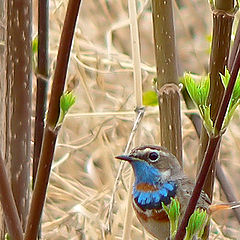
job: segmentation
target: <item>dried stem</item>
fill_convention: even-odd
[[[109,204],[108,217],[106,223],[106,228],[107,234],[110,233],[111,233],[111,226],[113,219],[112,214],[113,216],[113,209],[116,191],[117,191],[120,182],[122,171],[125,163],[126,162],[122,161],[118,170],[113,189],[110,202]],[[133,140],[138,129],[140,125],[142,119],[144,115],[144,109],[138,109],[138,115],[135,121],[129,137],[128,140],[128,142],[125,149],[124,154],[128,154],[133,143]]]
[[[211,166],[213,159],[215,153],[216,155],[216,149],[220,143],[221,137],[220,133],[215,137],[210,138],[208,144],[201,169],[199,174],[191,197],[182,221],[179,227],[176,235],[175,240],[182,240],[184,237],[188,221],[196,206],[199,197],[208,172]],[[240,49],[239,47],[236,56],[231,73],[230,79],[221,104],[217,117],[215,126],[217,126],[217,129],[221,129],[227,109],[232,93],[237,77],[240,66]]]
[[[182,165],[182,140],[181,125],[180,104],[180,100],[178,88],[178,79],[176,59],[175,48],[175,36],[173,20],[173,13],[172,0],[164,1],[166,0],[152,0],[153,18],[153,24],[155,48],[155,54],[157,70],[157,87],[160,94],[159,99],[160,125],[160,144],[170,150],[177,158]],[[171,102],[171,107],[167,106]],[[172,117],[172,113],[174,113],[174,117]],[[169,84],[166,87],[165,84]]]
[[[142,83],[141,62],[140,49],[139,34],[137,18],[136,0],[128,0],[128,5],[130,24],[131,45],[133,60],[133,67],[134,73],[133,71],[134,83],[134,88],[136,111],[135,119],[137,120],[142,107]],[[127,240],[131,238],[130,235],[131,226],[132,220],[133,210],[131,206],[132,202],[131,200],[132,196],[132,186],[131,186],[134,178],[132,173],[131,172],[130,184],[130,188],[128,194],[128,200],[124,222],[123,236],[122,240]],[[134,140],[134,145],[138,145],[139,143],[141,132],[139,128],[137,132],[136,131],[136,136]]]
[[[42,211],[44,204],[48,182],[53,158],[58,129],[56,125],[58,120],[60,108],[60,98],[63,93],[65,82],[67,69],[71,47],[75,26],[80,6],[81,0],[69,0],[68,6],[61,36],[55,72],[52,87],[48,113],[46,122],[46,126],[44,132],[43,143],[41,153],[39,166],[32,198],[28,221],[27,224],[26,233],[24,239],[27,240],[35,240],[37,236],[38,229]]]

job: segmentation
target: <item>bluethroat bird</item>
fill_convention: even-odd
[[[191,195],[194,185],[192,181],[184,175],[183,171],[176,157],[163,147],[150,145],[135,148],[127,155],[122,155],[115,157],[118,159],[124,160],[129,162],[134,170],[135,180],[133,187],[132,198],[132,203],[137,217],[147,231],[158,239],[163,240],[167,239],[169,236],[169,219],[161,204],[169,205],[171,201],[171,197],[179,199],[181,216],[185,213],[186,207]],[[206,194],[202,191],[197,207],[207,210],[211,202]]]

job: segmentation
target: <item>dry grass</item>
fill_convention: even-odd
[[[123,152],[127,143],[135,117],[134,109],[136,101],[134,95],[133,68],[131,53],[131,46],[128,15],[127,0],[83,0],[81,11],[75,35],[68,75],[68,88],[73,89],[78,100],[67,117],[59,135],[54,164],[43,217],[42,235],[44,239],[59,240],[67,239],[71,240],[82,239],[90,240],[105,239],[121,239],[124,223],[130,177],[130,171],[129,166],[124,166],[122,177],[115,194],[112,211],[112,218],[110,222],[111,232],[108,232],[108,212],[110,205],[115,181],[120,164],[113,156]],[[199,1],[182,0],[183,8],[179,8],[175,5],[176,26],[179,63],[179,72],[190,71],[202,74],[207,71],[209,43],[206,39],[211,33],[211,11],[206,1]],[[138,0],[138,20],[140,33],[141,65],[144,91],[151,89],[152,85],[152,80],[155,74],[150,1],[146,0]],[[240,151],[239,126],[240,120],[237,113],[229,130],[225,135],[222,146],[221,158],[226,171],[232,180],[233,186],[237,193],[240,186],[236,179],[239,179],[240,165],[238,158]],[[60,32],[63,22],[67,1],[53,0],[50,4],[50,41],[52,68],[53,69],[58,45]],[[199,142],[190,121],[184,114],[185,107],[182,103],[183,113],[183,129],[184,157],[187,174],[193,172]],[[141,125],[141,133],[140,144],[153,143],[159,143],[158,107],[148,107]],[[224,235],[237,238],[239,234],[238,225],[231,212],[216,218],[213,225],[212,239],[228,239]],[[146,234],[134,215],[131,228],[131,240],[154,239]],[[220,201],[222,193],[216,182],[216,201]]]

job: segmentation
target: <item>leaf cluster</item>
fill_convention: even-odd
[[[74,96],[72,92],[66,92],[61,96],[60,101],[60,115],[58,121],[57,126],[61,125],[65,117],[69,110],[74,104],[76,100],[76,97]]]
[[[208,221],[208,215],[206,211],[204,210],[196,209],[189,219],[188,225],[186,229],[186,234],[184,240],[191,240],[197,237],[197,239],[201,239],[203,235],[205,227]],[[163,209],[164,209],[168,216],[170,223],[170,239],[174,239],[177,231],[180,217],[180,204],[177,198],[171,198],[171,202],[169,206],[166,206],[163,202],[162,205]]]
[[[170,233],[171,239],[174,239],[175,236],[178,228],[179,219],[180,215],[180,204],[178,200],[173,198],[171,198],[171,202],[169,206],[166,206],[163,202],[162,205],[163,209],[164,209],[168,216],[170,223]]]
[[[181,81],[185,86],[192,100],[198,108],[201,116],[203,120],[204,125],[209,135],[215,135],[215,131],[211,117],[211,107],[208,103],[208,98],[210,86],[210,79],[209,75],[201,78],[199,82],[192,77],[195,76],[186,72],[181,80]],[[225,131],[237,107],[240,103],[240,75],[239,73],[236,82],[230,101],[228,108],[221,131],[221,133]],[[230,74],[226,67],[224,75],[220,73],[221,80],[226,90],[230,78]]]
[[[199,81],[194,80],[193,75],[188,73],[185,73],[183,78],[181,80],[182,84],[183,83],[187,90],[192,100],[198,108],[199,111],[204,123],[204,125],[207,130],[209,134],[212,134],[214,129],[213,127],[213,123],[210,116],[210,104],[208,104],[208,98],[210,86],[210,79],[209,75],[207,76],[202,77]]]
[[[234,87],[230,101],[228,108],[228,110],[225,118],[224,121],[222,129],[224,131],[228,125],[237,107],[240,103],[240,75],[239,73]],[[220,76],[225,89],[226,89],[230,79],[230,74],[227,68],[225,68],[225,75],[224,75],[220,73]]]
[[[189,219],[188,225],[186,229],[186,235],[184,239],[185,240],[191,240],[195,238],[193,237],[197,237],[197,239],[202,239],[205,227],[208,221],[208,216],[206,211],[204,210],[196,209]]]

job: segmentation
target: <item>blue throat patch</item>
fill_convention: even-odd
[[[160,182],[161,180],[161,174],[159,170],[151,165],[144,161],[134,161],[130,162],[133,168],[135,176],[135,184],[143,183],[147,183],[151,185],[155,185],[155,184]]]
[[[171,197],[175,197],[176,193],[177,187],[176,183],[172,182],[166,182],[164,183],[158,187],[158,190],[145,192],[137,190],[135,185],[134,184],[133,191],[133,196],[137,204],[142,210],[153,209],[158,209],[158,210],[162,209],[162,202],[166,205],[170,204],[171,200]]]
[[[163,182],[161,178],[161,173],[158,169],[144,161],[132,161],[131,164],[133,168],[135,175],[135,182],[133,188],[133,197],[138,206],[143,210],[152,209],[162,209],[162,201],[167,206],[171,201],[170,197],[175,197],[177,188],[177,184],[173,181]],[[152,191],[145,191],[137,190],[137,185],[143,183],[148,184],[153,186],[158,190]]]

